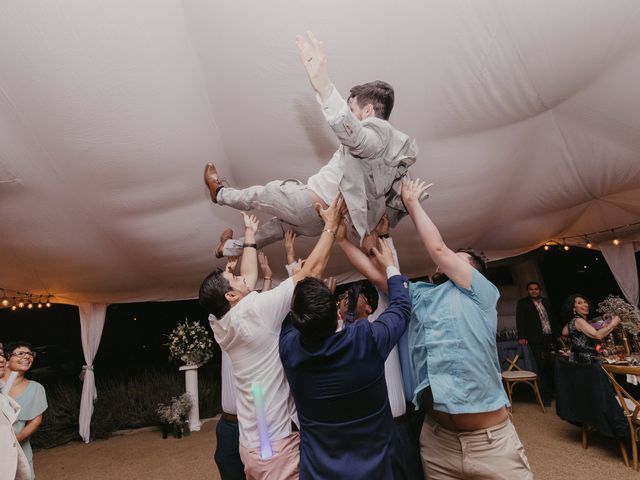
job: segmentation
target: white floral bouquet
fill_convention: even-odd
[[[182,424],[186,421],[192,406],[192,401],[190,396],[187,392],[178,397],[173,397],[168,405],[159,403],[156,412],[160,419],[163,423],[177,425]]]
[[[185,322],[177,325],[175,329],[168,335],[169,341],[168,345],[169,349],[170,357],[181,361],[188,365],[202,365],[209,361],[213,356],[213,341],[204,327],[198,322],[189,323],[187,318]]]
[[[599,303],[597,309],[598,313],[616,315],[620,318],[621,322],[620,324],[627,333],[634,336],[640,335],[640,312],[637,307],[635,307],[618,296],[613,295],[609,295],[606,299]]]

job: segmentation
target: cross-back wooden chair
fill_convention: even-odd
[[[639,438],[640,428],[640,401],[627,392],[615,377],[616,374],[621,375],[638,375],[639,369],[636,367],[613,365],[603,365],[602,368],[609,379],[616,393],[618,403],[623,409],[629,427],[631,443],[633,467],[637,472],[638,468],[638,450],[637,443]]]
[[[516,354],[514,358],[504,357],[503,365],[505,361],[509,365],[507,369],[501,373],[511,406],[511,410],[513,410],[512,392],[515,385],[519,383],[523,383],[529,385],[534,391],[537,400],[543,413],[546,413],[543,402],[541,397],[537,379],[538,378],[536,373],[531,371],[521,369],[517,364],[521,354]]]

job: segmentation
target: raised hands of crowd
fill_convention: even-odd
[[[290,230],[286,230],[284,234],[284,243],[287,260],[287,264],[289,265],[294,263],[296,258],[295,254],[295,250],[294,246],[296,237],[297,237],[296,233]]]

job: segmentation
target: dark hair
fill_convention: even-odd
[[[351,88],[348,102],[355,97],[357,103],[360,108],[364,108],[368,103],[372,104],[376,117],[388,120],[394,105],[394,91],[392,86],[385,82],[377,80],[375,81],[355,86]]]
[[[366,280],[361,282],[362,284],[360,292],[365,298],[369,306],[371,307],[372,311],[375,311],[378,305],[379,300],[377,291],[370,281]]]
[[[31,343],[26,341],[18,340],[19,341],[14,341],[7,344],[4,350],[4,354],[6,358],[9,358],[12,353],[19,347],[27,347],[30,351],[34,351],[33,345]]]
[[[455,253],[464,253],[468,254],[471,258],[471,265],[483,275],[486,276],[487,270],[486,259],[483,255],[470,248],[459,248]]]
[[[223,275],[223,269],[219,268],[209,274],[203,281],[199,290],[199,304],[208,312],[219,318],[223,317],[230,309],[230,305],[224,294],[232,290],[229,281]]]
[[[337,326],[337,311],[335,301],[331,292],[325,284],[317,278],[308,277],[298,282],[294,290],[291,306],[292,320],[293,326],[300,332],[303,342],[318,342],[335,333]]]
[[[541,285],[536,281],[531,281],[527,283],[526,287],[527,291],[531,285],[535,285],[540,289],[542,289]]]
[[[586,296],[579,293],[577,293],[569,296],[564,302],[562,306],[562,310],[563,316],[567,322],[571,320],[577,315],[574,312],[574,306],[576,298],[582,298],[591,306],[591,302]]]

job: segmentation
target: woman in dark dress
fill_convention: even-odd
[[[584,295],[578,294],[573,294],[567,298],[563,306],[564,315],[569,321],[563,330],[563,335],[569,335],[571,342],[572,360],[579,363],[591,363],[595,361],[599,361],[599,356],[595,346],[610,334],[620,322],[619,316],[613,316],[611,322],[605,324],[599,329],[594,328],[587,320],[590,309],[590,302]]]

